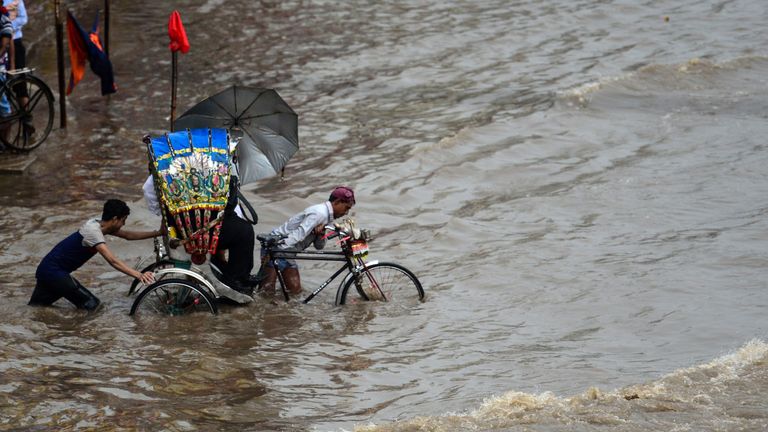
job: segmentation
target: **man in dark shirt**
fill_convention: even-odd
[[[37,282],[29,302],[30,305],[51,305],[63,296],[78,308],[92,310],[100,304],[100,300],[70,275],[89,260],[98,252],[114,268],[147,284],[154,282],[154,275],[150,272],[141,273],[133,269],[115,256],[107,246],[105,235],[111,235],[130,240],[148,239],[163,234],[160,230],[148,232],[135,232],[122,229],[130,212],[129,208],[125,202],[115,199],[110,199],[104,205],[101,219],[91,219],[81,226],[79,230],[58,243],[43,259],[37,268],[36,275]]]

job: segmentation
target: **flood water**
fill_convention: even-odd
[[[24,175],[0,175],[0,287],[0,430],[385,431],[431,430],[592,431],[762,431],[768,429],[767,253],[768,229],[768,72],[766,3],[758,0],[704,1],[387,1],[371,2],[203,0],[157,2],[116,0],[111,3],[110,52],[120,90],[109,98],[100,97],[98,79],[89,71],[67,102],[68,124],[34,152],[37,161]],[[271,178],[244,187],[261,216],[256,232],[266,232],[303,207],[323,201],[334,186],[345,183],[356,189],[355,221],[373,232],[372,258],[402,263],[417,273],[427,292],[426,302],[402,307],[378,304],[333,307],[335,284],[307,305],[261,298],[245,307],[223,306],[220,314],[154,319],[130,318],[129,280],[97,256],[74,275],[106,305],[90,315],[61,300],[52,308],[28,308],[37,263],[55,244],[100,211],[104,199],[118,196],[132,205],[127,228],[154,229],[160,222],[147,211],[140,193],[148,165],[141,136],[169,128],[171,65],[166,23],[172,9],[180,10],[192,48],[180,57],[178,112],[232,84],[275,88],[299,115],[300,150],[289,163],[284,179]],[[51,4],[27,1],[31,20],[25,32],[30,62],[58,94]],[[132,265],[151,254],[152,242],[109,239],[110,249]],[[321,283],[334,267],[312,265],[302,273],[305,291]],[[86,0],[70,6],[85,26],[103,2]]]

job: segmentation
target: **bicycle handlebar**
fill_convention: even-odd
[[[327,225],[323,228],[326,230],[331,231],[331,233],[325,235],[324,238],[328,240],[342,236],[346,236],[347,234],[346,232],[342,230],[338,227],[331,225]]]
[[[258,234],[256,237],[263,247],[271,248],[284,243],[284,240],[289,237],[284,234]],[[327,240],[342,237],[348,238],[353,237],[352,233],[335,225],[325,225],[324,229],[330,232],[323,237]],[[356,238],[360,238],[366,240],[370,239],[370,234],[368,230],[360,230],[359,234]]]

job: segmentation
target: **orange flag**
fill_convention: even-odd
[[[92,28],[88,33],[82,28],[70,11],[67,11],[67,30],[70,55],[71,71],[67,94],[71,94],[74,88],[84,75],[86,62],[90,63],[91,70],[101,78],[101,95],[116,93],[117,87],[114,82],[114,77],[112,65],[102,47],[99,36],[99,18],[97,13]]]

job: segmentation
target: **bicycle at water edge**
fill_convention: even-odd
[[[52,92],[45,82],[32,74],[35,69],[25,68],[5,72],[0,89],[0,142],[9,149],[21,152],[27,152],[39,147],[48,136],[53,126],[54,114],[54,100]]]

